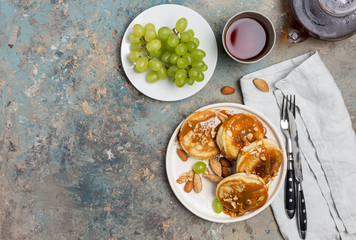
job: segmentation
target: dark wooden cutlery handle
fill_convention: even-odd
[[[285,206],[286,212],[289,218],[291,219],[294,217],[296,209],[296,200],[295,183],[294,174],[292,169],[288,169],[290,170],[287,170],[285,188]]]
[[[298,224],[300,236],[303,239],[305,239],[307,227],[307,220],[306,205],[303,190],[299,190],[298,195]]]

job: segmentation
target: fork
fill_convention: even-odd
[[[292,96],[287,96],[287,97],[283,95],[283,98],[281,112],[281,121],[280,123],[281,129],[286,139],[286,143],[287,159],[288,159],[286,179],[285,188],[285,207],[287,215],[291,219],[294,217],[296,209],[296,198],[295,189],[294,166],[294,160],[293,155],[292,144],[289,127],[288,108],[291,109],[290,101]]]

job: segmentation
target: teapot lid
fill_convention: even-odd
[[[289,0],[291,12],[293,17],[306,32],[313,37],[318,39],[330,41],[336,41],[344,39],[356,33],[356,0]]]
[[[339,17],[343,17],[348,15],[356,11],[356,1],[352,0],[318,0],[320,5],[325,11],[334,16]]]

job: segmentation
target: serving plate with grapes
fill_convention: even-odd
[[[183,6],[172,4],[165,4],[156,6],[148,9],[137,16],[129,25],[124,35],[121,46],[121,59],[123,68],[129,80],[138,91],[151,98],[162,101],[175,101],[184,99],[189,97],[201,90],[208,82],[211,78],[216,66],[217,58],[217,45],[215,36],[209,24],[203,17],[193,10]],[[177,61],[172,64],[169,60],[165,62],[161,60],[164,53],[168,50],[164,47],[167,46],[168,39],[163,40],[160,38],[159,29],[163,27],[167,27],[172,31],[170,35],[177,35],[179,39],[178,45],[188,45],[197,39],[196,48],[190,49],[186,52],[177,46],[170,48],[170,54],[174,53],[178,51]],[[137,50],[139,44],[134,43],[135,41],[133,34],[135,25],[135,32],[136,36],[140,36],[141,29],[136,27],[139,25],[143,27],[145,33],[141,38],[144,43],[144,48]],[[183,18],[186,20],[186,28],[180,32],[175,29],[178,21]],[[200,53],[202,61],[192,58],[186,68],[184,62],[189,56],[195,54],[199,56]],[[157,36],[145,36],[147,29],[154,29]],[[194,70],[198,68],[200,75],[196,73],[194,78],[189,78],[189,71],[193,68],[193,77],[194,75]],[[160,48],[157,58],[153,50],[153,55],[146,49],[150,49],[156,50],[157,46]],[[140,58],[147,58],[147,61],[144,59],[137,60],[132,51],[140,52]],[[189,32],[191,33],[186,41],[183,32]],[[165,69],[165,74],[158,62],[149,60],[158,60]],[[161,41],[161,48],[155,39]],[[200,50],[203,52],[194,53],[193,50]],[[158,73],[159,77],[164,79],[158,79],[155,73]],[[180,66],[175,69],[174,67],[170,69],[173,66]],[[178,77],[176,82],[175,76]],[[148,52],[148,56],[144,55]],[[144,40],[145,38],[149,41]]]

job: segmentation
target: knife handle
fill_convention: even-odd
[[[285,206],[286,212],[289,218],[291,219],[294,217],[296,208],[296,200],[295,183],[293,169],[288,169],[287,172],[286,176],[285,191]]]
[[[307,220],[306,205],[303,191],[300,183],[298,183],[298,225],[300,237],[305,240],[307,228]]]

